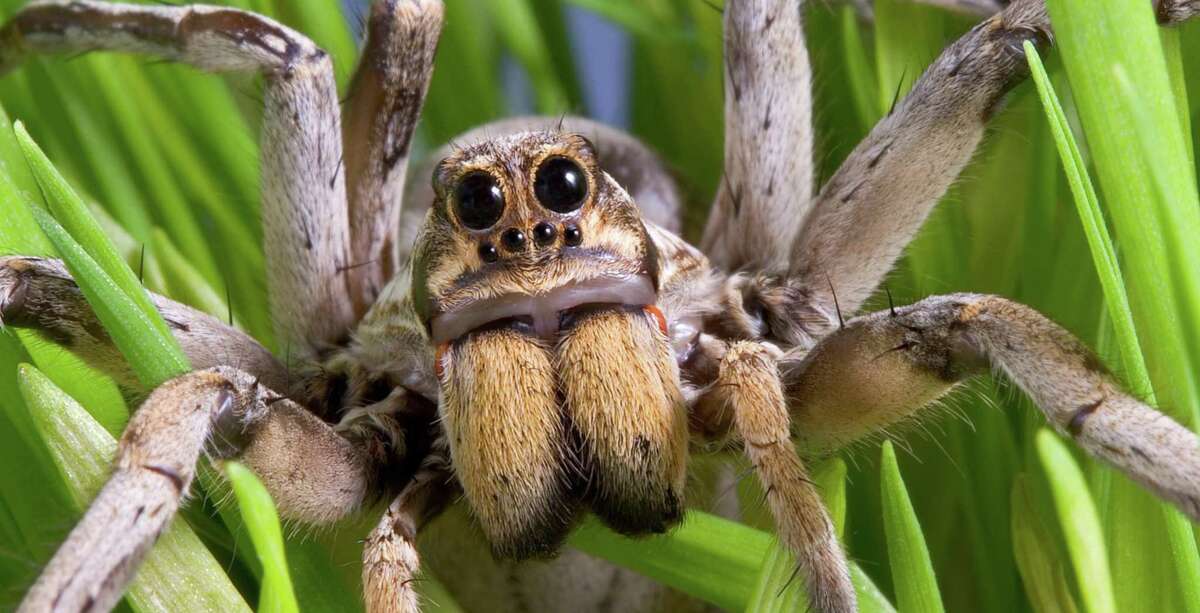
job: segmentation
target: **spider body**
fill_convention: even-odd
[[[392,502],[363,545],[364,599],[370,611],[416,611],[412,580],[418,568],[417,535],[462,492],[471,520],[448,523],[433,558],[445,551],[521,559],[555,554],[583,512],[592,512],[614,529],[632,535],[668,530],[683,516],[689,451],[744,451],[761,481],[782,542],[796,554],[815,611],[851,611],[856,603],[844,555],[802,459],[827,454],[910,416],[972,375],[992,366],[1027,392],[1057,430],[1196,518],[1200,515],[1200,444],[1194,434],[1125,393],[1075,338],[1029,308],[992,295],[954,294],[844,320],[865,301],[972,153],[1003,94],[1025,75],[1022,43],[1049,44],[1049,23],[1039,0],[1016,0],[952,44],[819,192],[813,193],[808,67],[798,6],[781,0],[731,0],[726,8],[726,171],[699,250],[679,237],[679,192],[655,155],[629,136],[588,121],[527,119],[498,122],[463,136],[405,189],[409,144],[428,82],[443,11],[435,0],[386,0],[375,3],[343,130],[328,57],[302,35],[252,13],[212,7],[155,7],[84,1],[34,3],[0,28],[0,67],[11,68],[27,53],[111,49],[155,54],[215,71],[258,70],[267,79],[262,149],[265,246],[277,334],[292,349],[286,366],[243,333],[165,298],[153,298],[197,370],[153,390],[123,436],[113,477],[26,596],[22,611],[109,609],[190,486],[200,453],[239,458],[256,471],[288,519],[324,525],[389,496]],[[0,319],[56,339],[130,386],[135,385],[62,264],[42,258],[0,257]],[[589,597],[576,589],[608,571],[570,552],[559,576],[527,566],[507,581],[584,602]],[[1159,0],[1160,21],[1174,24],[1200,9],[1188,1]],[[479,593],[497,589],[475,573],[451,573],[450,586]]]

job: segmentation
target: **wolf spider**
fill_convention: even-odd
[[[326,525],[386,496],[393,501],[364,544],[362,575],[370,611],[415,611],[416,534],[460,495],[496,556],[521,558],[554,553],[585,509],[621,533],[666,531],[683,516],[688,450],[743,449],[764,486],[781,541],[796,554],[815,611],[852,611],[856,603],[843,552],[801,458],[827,454],[906,418],[989,366],[1007,376],[1036,402],[1053,428],[1195,518],[1200,517],[1200,452],[1196,435],[1122,391],[1082,343],[1032,309],[996,296],[956,293],[842,321],[863,304],[968,160],[1007,90],[1026,75],[1022,43],[1050,44],[1049,22],[1039,0],[1015,0],[951,45],[814,195],[809,73],[798,1],[730,0],[725,9],[725,173],[699,250],[680,239],[680,195],[658,159],[630,136],[586,120],[511,119],[468,132],[404,193],[410,143],[431,74],[443,13],[438,0],[380,0],[371,10],[364,53],[351,87],[344,130],[329,56],[301,34],[256,14],[218,7],[128,5],[56,0],[27,6],[0,29],[0,71],[11,70],[29,53],[117,50],[152,54],[215,72],[256,70],[266,77],[261,159],[267,281],[278,336],[290,349],[286,365],[243,333],[166,298],[153,297],[196,369],[151,392],[122,437],[113,475],[24,599],[22,611],[106,610],[114,606],[148,548],[178,510],[201,454],[239,458],[258,473],[287,519]],[[46,258],[0,258],[0,314],[5,324],[39,330],[127,384],[137,386],[62,265]],[[577,557],[556,579],[560,597],[588,608],[586,562]],[[1159,21],[1175,24],[1200,9],[1190,0],[1157,0]],[[447,578],[502,603],[473,572]],[[535,584],[519,572],[501,569],[517,594]],[[968,10],[991,5],[985,0],[963,1]]]

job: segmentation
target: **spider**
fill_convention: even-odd
[[[256,470],[286,518],[325,525],[380,500],[392,501],[363,545],[364,600],[369,611],[416,611],[417,533],[461,497],[471,516],[459,537],[429,544],[470,556],[474,529],[501,559],[554,555],[583,512],[591,512],[617,531],[634,535],[668,530],[682,518],[689,451],[743,450],[764,486],[780,539],[796,555],[814,610],[839,613],[857,608],[844,556],[804,464],[905,419],[988,367],[1005,374],[1033,399],[1055,429],[1195,518],[1200,518],[1200,441],[1190,431],[1124,392],[1084,345],[1039,313],[998,296],[956,293],[843,320],[865,302],[969,158],[1008,88],[1025,77],[1022,43],[1050,44],[1050,25],[1040,1],[962,2],[968,9],[1000,10],[950,45],[819,191],[813,192],[809,75],[797,1],[730,0],[725,7],[725,173],[699,249],[680,239],[680,196],[660,161],[633,137],[584,119],[515,118],[465,133],[405,190],[410,143],[431,73],[443,12],[437,0],[381,0],[373,6],[343,125],[329,56],[298,32],[250,12],[207,6],[153,6],[53,0],[27,6],[0,29],[0,72],[32,53],[112,50],[148,53],[216,72],[254,70],[263,74],[262,193],[269,289],[278,336],[291,348],[286,365],[240,331],[163,297],[153,297],[196,369],[152,391],[123,434],[113,475],[23,600],[22,611],[109,610],[187,494],[200,454],[238,458]],[[61,263],[39,257],[0,257],[0,314],[5,324],[37,329],[129,385],[136,385]],[[579,587],[605,570],[566,553],[554,564],[558,601],[588,607]],[[491,599],[487,561],[467,560],[472,572],[445,574],[452,583]],[[1200,10],[1193,1],[1157,0],[1159,21],[1176,24]],[[519,568],[509,580],[538,586],[537,572]]]

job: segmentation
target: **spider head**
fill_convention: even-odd
[[[435,370],[439,380],[439,410],[457,480],[495,553],[506,558],[539,555],[556,550],[585,505],[618,530],[634,534],[663,531],[681,518],[686,454],[686,419],[665,319],[657,307],[657,255],[633,199],[599,166],[592,143],[579,135],[527,132],[482,142],[460,150],[440,163],[433,176],[435,199],[414,249],[412,300],[437,350]]]
[[[457,151],[438,165],[433,178],[435,200],[415,249],[412,297],[435,345],[450,341],[479,328],[500,323],[521,328],[547,340],[557,337],[561,316],[582,305],[609,304],[639,306],[655,303],[657,261],[639,212],[629,195],[599,167],[592,144],[581,135],[540,132],[521,133],[483,142]]]

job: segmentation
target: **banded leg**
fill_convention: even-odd
[[[416,547],[416,535],[425,523],[445,507],[455,489],[445,468],[426,463],[389,506],[377,526],[371,531],[364,544],[362,577],[366,610],[370,613],[416,613],[421,610],[418,595],[413,585],[419,568],[419,559]]]
[[[820,191],[791,249],[789,269],[783,279],[772,270],[735,288],[751,313],[750,324],[741,323],[736,308],[731,323],[749,337],[764,334],[788,346],[809,346],[838,325],[838,311],[853,312],[870,296],[938,201],[971,158],[988,122],[1009,90],[1027,76],[1027,67],[1022,46],[1027,41],[1045,47],[1053,37],[1042,0],[1014,0],[1005,9],[979,24],[943,51],[889,116],[879,122]],[[1155,4],[1160,23],[1173,26],[1200,11],[1197,0],[1160,0]]]
[[[257,71],[265,76],[265,105],[261,138],[262,208],[269,290],[280,343],[299,350],[342,339],[354,318],[341,270],[348,263],[348,231],[339,108],[331,61],[327,54],[302,35],[267,18],[239,10],[199,5],[182,7],[117,4],[90,0],[49,0],[24,8],[0,29],[0,73],[13,67],[29,53],[72,53],[105,50],[152,54],[214,72]]]
[[[138,389],[140,385],[96,317],[81,291],[60,261],[45,258],[12,256],[0,258],[0,324],[33,329],[47,339],[73,351],[93,366],[111,375],[129,389]],[[195,369],[203,369],[223,364],[233,365],[256,376],[265,386],[283,390],[287,382],[287,370],[263,347],[247,335],[206,314],[152,293],[151,298]]]
[[[791,253],[792,284],[805,287],[806,298],[825,317],[826,325],[836,325],[834,293],[842,311],[854,311],[872,293],[938,201],[969,160],[983,135],[985,124],[1009,88],[1028,72],[1021,44],[1028,40],[1044,46],[1050,39],[1049,24],[1041,0],[1018,0],[1000,13],[978,25],[944,51],[891,114],[880,121],[821,190]]]
[[[356,509],[370,484],[368,465],[355,448],[306,411],[258,384],[253,376],[225,366],[179,376],[156,389],[132,418],[119,443],[113,474],[23,600],[20,611],[58,611],[109,610],[116,604],[143,557],[176,512],[195,475],[195,465],[205,448],[220,456],[239,455],[259,474],[285,516],[302,521],[328,521]],[[291,444],[302,443],[306,454],[295,454],[295,448],[273,444],[275,435],[292,434]],[[288,452],[269,456],[261,452],[270,446]]]
[[[443,6],[441,0],[380,0],[372,5],[363,53],[351,86],[346,109],[345,142],[345,162],[349,194],[349,218],[351,242],[351,261],[346,272],[356,315],[361,316],[375,300],[384,285],[398,270],[396,238],[399,231],[405,178],[412,139],[432,74],[434,55],[443,20]]]
[[[789,249],[812,200],[813,176],[811,108],[811,75],[801,16],[804,3],[791,0],[730,0],[724,10],[725,104],[725,134],[724,175],[701,245],[718,267],[731,271],[746,267],[777,271],[786,270]]]
[[[850,579],[849,570],[832,522],[793,444],[788,409],[780,379],[776,355],[766,345],[741,340],[725,348],[716,381],[700,402],[701,414],[725,417],[752,464],[764,490],[781,541],[796,557],[804,575],[812,610],[824,613],[857,611],[856,595]]]
[[[1029,307],[996,296],[960,294],[928,298],[907,307],[863,316],[847,322],[844,328],[828,336],[804,357],[785,361],[785,387],[792,415],[792,428],[803,449],[812,452],[831,451],[910,416],[969,376],[990,366],[1004,373],[1034,400],[1055,430],[1077,442],[1089,454],[1117,468],[1159,496],[1172,502],[1194,520],[1200,520],[1200,439],[1188,429],[1124,392],[1087,348],[1066,331]]]

